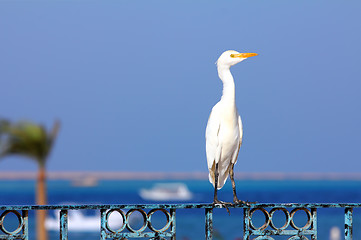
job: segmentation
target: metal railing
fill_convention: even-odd
[[[140,238],[157,239],[161,240],[166,239],[176,240],[176,209],[205,209],[205,239],[211,240],[213,235],[213,208],[223,208],[223,205],[203,204],[132,204],[120,205],[51,205],[37,206],[33,205],[29,206],[0,206],[0,239],[29,239],[29,224],[28,215],[29,211],[46,210],[60,210],[59,224],[60,232],[60,240],[68,240],[68,210],[93,209],[100,211],[100,239],[125,239]],[[229,208],[243,208],[244,215],[243,222],[244,240],[249,240],[254,235],[254,240],[274,240],[277,235],[289,236],[289,240],[301,239],[302,240],[308,239],[317,240],[317,215],[318,209],[325,208],[343,208],[345,213],[344,219],[345,227],[345,231],[344,236],[345,240],[351,240],[353,228],[353,209],[361,207],[359,203],[339,204],[332,203],[330,204],[314,204],[287,203],[283,204],[251,204],[250,206],[240,205],[229,205]],[[6,221],[6,216],[11,213],[15,214],[18,220],[18,227],[12,231],[7,230],[4,224]],[[156,228],[152,223],[152,216],[157,212],[164,213],[166,220],[165,225],[161,228]],[[130,223],[130,216],[137,211],[143,218],[143,225],[138,229],[134,229]],[[113,229],[109,223],[109,216],[114,212],[119,213],[122,222],[119,229]],[[302,226],[297,226],[294,221],[294,216],[299,211],[304,212],[307,217],[307,222]],[[273,218],[276,212],[284,213],[285,218],[285,222],[283,226],[277,228]],[[264,215],[265,222],[259,227],[255,226],[253,216],[258,211]]]

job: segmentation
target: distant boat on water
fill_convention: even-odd
[[[339,227],[335,226],[331,228],[330,231],[330,238],[328,239],[333,240],[341,240],[341,231]]]
[[[90,216],[83,214],[83,212],[79,210],[72,210],[68,212],[68,231],[73,232],[96,232],[100,231],[100,214]],[[60,211],[55,211],[55,217],[48,216],[46,219],[45,224],[46,229],[50,231],[59,231]],[[110,213],[109,219],[112,229],[117,229],[121,228],[123,224],[123,220],[115,215]]]
[[[147,200],[156,201],[183,201],[190,200],[193,196],[193,194],[191,193],[186,185],[182,183],[158,183],[160,184],[155,184],[153,188],[149,189],[140,189],[139,194],[143,199]]]
[[[93,187],[98,185],[98,179],[94,177],[87,177],[83,178],[80,178],[73,181],[71,182],[72,186],[77,187]]]

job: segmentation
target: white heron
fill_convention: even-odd
[[[232,50],[228,50],[221,54],[217,62],[218,77],[223,81],[223,94],[221,100],[213,107],[207,123],[206,132],[206,151],[209,174],[209,179],[215,188],[214,193],[214,203],[223,204],[225,203],[218,200],[217,194],[217,190],[222,189],[229,175],[232,183],[233,193],[233,202],[237,204],[245,202],[238,199],[236,192],[236,188],[234,180],[234,166],[236,162],[241,144],[242,144],[243,130],[241,118],[237,110],[235,99],[235,85],[233,77],[230,71],[230,67],[244,60],[249,57],[256,56],[256,53],[242,53]]]

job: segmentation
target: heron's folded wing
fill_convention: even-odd
[[[219,119],[220,114],[218,113],[219,109],[218,104],[216,104],[213,108],[209,117],[206,129],[206,150],[208,169],[210,170],[215,162],[218,162],[220,153],[219,135],[220,125],[220,117]]]

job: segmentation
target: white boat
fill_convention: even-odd
[[[75,187],[93,187],[98,185],[98,179],[94,177],[88,176],[90,177],[79,178],[75,180],[72,181],[71,185]]]
[[[99,214],[91,216],[84,215],[81,210],[68,210],[68,231],[73,232],[100,232],[100,216]],[[59,231],[60,227],[60,211],[55,211],[55,217],[47,217],[45,222],[45,226],[47,230],[52,231]],[[108,220],[112,229],[119,229],[123,225],[123,221],[120,215],[111,213]]]
[[[141,189],[139,193],[142,198],[146,200],[159,201],[159,200],[168,201],[175,201],[179,200],[182,201],[189,200],[192,198],[192,194],[184,183],[160,183],[159,184],[155,184],[153,188],[149,189]]]
[[[328,239],[333,240],[341,240],[341,231],[339,227],[335,226],[331,228],[330,231],[330,238]]]

